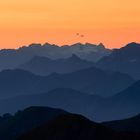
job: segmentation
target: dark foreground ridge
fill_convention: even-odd
[[[11,114],[4,114],[4,115],[0,117],[0,140],[15,140],[17,136],[24,134],[22,133],[26,133],[30,130],[50,121],[54,119],[60,115],[63,115],[67,113],[68,112],[63,111],[63,110],[51,108],[45,107],[29,107],[22,111],[18,111],[15,115],[12,116]]]
[[[124,131],[131,132],[139,132],[140,134],[140,114],[134,117],[122,120],[113,121],[101,123],[107,127],[111,127],[110,128],[115,130],[118,131],[122,131],[126,132]]]
[[[96,123],[90,121],[84,117],[79,115],[69,114],[61,116],[60,116],[54,120],[35,129],[17,138],[17,140],[104,140],[102,139],[111,140],[138,140],[140,139],[140,135],[139,134],[123,133],[116,132],[110,129],[105,127],[100,124]]]

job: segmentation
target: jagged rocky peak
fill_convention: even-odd
[[[80,59],[76,54],[72,54],[70,58],[68,59],[75,60],[79,60]]]
[[[102,48],[106,48],[105,47],[103,43],[99,43],[98,47]]]
[[[42,47],[43,46],[39,43],[32,43],[34,44],[30,44],[28,47],[34,48],[38,47]]]
[[[130,48],[128,49],[134,48],[138,48],[139,49],[140,48],[140,44],[135,42],[132,42],[128,44],[125,46],[121,48],[123,49],[127,49]]]

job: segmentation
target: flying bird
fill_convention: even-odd
[[[84,37],[84,35],[80,35],[80,37]]]
[[[84,37],[85,36],[79,33],[76,33],[76,35],[80,37]]]

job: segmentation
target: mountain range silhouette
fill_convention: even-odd
[[[52,45],[47,43],[43,45],[39,44],[33,44],[16,49],[6,49],[0,50],[0,115],[0,139],[5,140],[23,140],[34,139],[36,140],[65,139],[69,140],[74,139],[81,139],[98,140],[102,139],[115,140],[139,140],[140,138],[140,88],[140,44],[133,42],[121,48],[112,50],[108,49],[101,43],[98,45],[88,43],[84,44],[78,43],[71,45],[60,46]]]

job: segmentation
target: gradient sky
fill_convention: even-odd
[[[67,44],[71,44],[77,42],[88,42],[97,44],[103,42],[108,48],[120,47],[129,42],[140,42],[140,0],[5,0],[0,2],[0,48],[16,48],[21,46],[30,44],[34,42],[37,43],[43,43],[47,42],[60,45]],[[77,32],[86,36],[83,37],[75,36]]]

